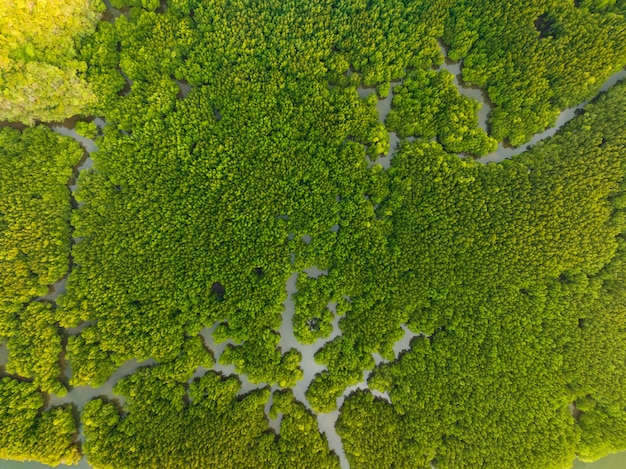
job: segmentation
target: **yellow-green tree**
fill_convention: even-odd
[[[77,428],[71,407],[54,407],[50,409],[44,410],[44,399],[35,384],[4,376],[0,381],[0,419],[3,429],[0,433],[0,459],[9,459],[21,461],[34,460],[50,465],[67,464],[76,464],[80,459],[80,454],[74,438],[77,433]]]
[[[0,0],[0,97],[0,120],[18,121],[31,125],[34,120],[49,121],[59,121],[82,112],[97,99],[82,75],[87,66],[78,56],[77,47],[84,36],[92,33],[103,6],[100,0],[30,0],[26,1]]]

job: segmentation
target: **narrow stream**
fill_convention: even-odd
[[[179,87],[179,91],[178,98],[181,99],[186,98],[191,91],[192,89],[191,85],[188,82],[180,80],[175,80],[176,83]]]
[[[528,143],[516,148],[511,147],[507,147],[500,143],[496,151],[484,157],[477,159],[478,162],[485,164],[491,162],[499,162],[524,152],[542,140],[552,136],[564,125],[576,116],[581,109],[595,98],[594,97],[574,107],[562,111],[557,120],[554,126],[534,136]],[[626,69],[622,69],[609,77],[602,85],[600,92],[606,91],[612,86],[622,79],[626,79]]]
[[[390,167],[391,161],[397,149],[397,145],[401,141],[396,132],[389,132],[389,136],[390,150],[386,155],[379,157],[374,161],[368,161],[368,167],[379,164],[386,169]],[[394,86],[400,84],[401,81],[391,82],[391,88],[387,97],[383,99],[378,99],[376,106],[380,122],[384,123],[387,116],[390,111],[393,98],[393,90]],[[375,88],[358,88],[357,91],[360,97],[363,99],[376,92]]]
[[[3,341],[0,345],[0,367],[2,367],[6,366],[8,359],[8,351],[6,346],[6,342]]]
[[[67,275],[61,279],[54,284],[49,287],[49,292],[45,295],[40,297],[35,301],[44,301],[55,302],[58,297],[66,291]]]
[[[213,338],[213,333],[218,324],[214,324],[211,328],[204,328],[200,333],[206,346],[214,353],[215,363],[211,370],[219,372],[226,376],[229,375],[234,375],[238,377],[241,383],[241,387],[237,394],[239,396],[246,394],[254,390],[261,389],[269,385],[266,383],[259,383],[257,384],[250,382],[245,374],[236,374],[234,365],[223,365],[219,363],[219,358],[229,344],[236,345],[233,341],[228,340],[219,344],[216,344]],[[193,378],[202,376],[208,370],[200,366],[196,371]]]
[[[301,367],[303,371],[303,379],[298,382],[292,391],[296,399],[303,404],[307,409],[311,410],[310,404],[306,398],[305,393],[316,374],[323,371],[327,368],[314,362],[314,354],[326,343],[331,341],[340,335],[339,322],[339,317],[336,313],[336,303],[329,303],[327,308],[335,314],[332,322],[333,330],[329,338],[317,340],[314,344],[303,345],[298,342],[294,335],[292,323],[295,310],[293,297],[297,292],[296,284],[299,273],[293,273],[287,281],[286,286],[287,297],[284,303],[284,309],[281,326],[279,330],[281,338],[279,344],[283,352],[293,348],[297,349],[302,354]],[[326,434],[329,446],[339,457],[343,468],[348,467],[340,437],[336,434],[335,425],[338,412],[328,414],[317,414],[319,431]],[[304,273],[310,277],[315,278],[327,274],[327,271],[314,267],[304,269]]]
[[[490,154],[475,160],[481,163],[499,162],[524,152],[542,140],[552,136],[565,124],[576,116],[581,109],[595,98],[594,97],[574,107],[563,110],[558,117],[555,125],[540,133],[534,135],[531,141],[518,147],[512,147],[499,143],[497,150]],[[486,92],[474,86],[466,86],[462,79],[462,62],[452,62],[448,59],[445,45],[439,40],[439,45],[444,59],[444,63],[438,70],[444,69],[453,74],[454,78],[454,82],[461,94],[477,101],[482,105],[478,112],[478,119],[480,127],[488,133],[488,120],[489,114],[493,108],[493,104],[490,101]],[[604,92],[619,81],[626,78],[626,69],[622,69],[609,77],[603,84],[598,93]]]
[[[106,21],[112,22],[118,17],[122,15],[122,11],[118,10],[120,9],[115,8],[111,5],[110,0],[102,0],[106,7],[106,10],[102,18]]]
[[[84,137],[77,134],[75,130],[66,127],[62,125],[54,125],[50,127],[55,133],[72,138],[79,143],[85,152],[85,156],[74,170],[74,174],[68,183],[68,188],[70,191],[70,197],[73,205],[80,205],[75,202],[73,195],[77,188],[77,181],[80,171],[93,167],[93,161],[89,154],[98,150],[93,140]],[[65,293],[67,280],[69,272],[66,275],[53,284],[49,286],[49,290],[46,295],[36,298],[36,301],[48,301],[54,303],[61,294]],[[77,242],[76,238],[72,238],[72,243]]]
[[[410,342],[413,338],[422,335],[411,332],[404,324],[401,327],[405,332],[404,336],[393,345],[393,349],[396,360],[401,353],[410,349]]]
[[[301,367],[304,373],[303,378],[292,390],[296,399],[310,410],[310,405],[304,394],[317,373],[324,371],[326,367],[315,363],[314,354],[325,344],[340,335],[339,317],[334,313],[333,331],[330,337],[321,339],[310,345],[302,345],[296,339],[293,332],[292,322],[295,308],[293,296],[297,291],[296,284],[299,273],[293,273],[288,279],[285,287],[287,295],[280,330],[279,347],[285,352],[292,348],[297,349],[302,355]],[[81,410],[85,403],[94,398],[103,396],[124,405],[124,397],[113,394],[113,387],[121,378],[135,372],[138,368],[155,364],[153,359],[138,363],[134,358],[118,368],[104,385],[98,388],[84,387],[74,387],[63,397],[51,395],[46,408],[73,403]],[[588,101],[561,113],[555,126],[537,135],[527,144],[517,148],[507,148],[500,144],[496,152],[476,160],[482,163],[497,162],[521,153],[541,140],[555,134],[559,128],[575,116],[578,110],[588,103]],[[482,90],[464,86],[461,77],[462,64],[447,61],[439,68],[447,70],[454,75],[454,82],[461,93],[483,104],[478,113],[479,127],[488,130],[488,115],[492,108],[486,95]],[[72,129],[59,125],[52,125],[52,130],[59,134],[73,138],[86,150],[86,156],[75,170],[75,176],[68,186],[72,192],[77,191],[77,179],[80,171],[94,167],[90,154],[98,150],[94,141],[79,135]],[[341,440],[334,429],[340,410],[317,415],[319,431],[326,434],[330,448],[339,456],[342,468],[348,468]],[[266,383],[255,384],[250,382],[245,374],[236,374],[233,365],[224,366],[216,363],[212,369],[224,374],[237,376],[242,384],[238,395],[266,387]],[[212,336],[215,326],[201,330],[201,335],[207,347],[213,351],[216,362],[231,341],[215,344]],[[380,122],[384,121],[391,108],[393,96],[393,86],[401,82],[394,82],[387,98],[378,100],[376,106]],[[390,152],[373,162],[388,168],[400,140],[395,132],[390,132]],[[50,292],[37,300],[54,302],[65,290],[67,276],[50,287]],[[396,358],[405,350],[409,349],[410,340],[419,334],[412,333],[403,325],[405,334],[393,347]],[[367,389],[367,380],[371,371],[366,371],[363,381],[346,389],[344,393],[338,400],[338,410],[350,393],[358,389]],[[622,70],[609,77],[600,90],[605,91],[618,81],[626,77],[626,70]],[[304,274],[314,278],[329,273],[315,266],[304,270]],[[0,367],[6,365],[8,354],[5,342],[0,347]],[[89,322],[64,332],[71,335],[77,334],[93,323]],[[188,84],[177,81],[183,98],[192,90]],[[269,420],[269,426],[279,433],[281,415],[277,419]],[[264,409],[268,418],[274,392],[279,387],[271,386],[272,394]],[[373,93],[375,89],[361,89],[357,90],[360,97],[364,98]],[[376,396],[389,401],[388,393],[371,392]],[[194,377],[202,376],[207,370],[201,367],[196,370]],[[385,361],[376,353],[374,357],[377,364]],[[329,303],[328,308],[335,313],[336,303]],[[101,118],[94,121],[100,127],[105,125]],[[81,427],[79,438],[84,441]],[[115,10],[116,16],[120,14],[119,10]],[[80,241],[72,237],[74,243]],[[71,367],[67,371],[71,376]],[[110,4],[105,0],[110,10]],[[81,464],[86,464],[84,458]]]
[[[499,162],[524,152],[542,140],[552,136],[564,125],[576,116],[581,109],[595,98],[594,97],[574,107],[563,110],[557,119],[555,125],[540,133],[534,135],[531,141],[518,147],[511,147],[499,142],[497,150],[488,155],[476,159],[476,161],[485,164],[492,162]],[[436,70],[446,70],[452,74],[454,83],[461,94],[479,102],[481,106],[477,114],[479,126],[488,133],[488,118],[493,106],[485,91],[476,87],[465,85],[462,79],[462,62],[453,62],[448,59],[444,45],[440,40],[439,44],[445,62]],[[385,169],[389,167],[400,140],[395,132],[389,132],[390,150],[388,154],[379,158],[374,162],[369,162],[369,167],[376,163],[383,165]],[[402,82],[393,82],[388,96],[384,99],[379,99],[376,105],[380,122],[384,122],[391,108],[394,86]],[[606,91],[619,81],[626,78],[626,68],[613,74],[605,81],[600,89],[599,93]],[[363,99],[376,92],[375,88],[357,88],[358,95]],[[413,137],[407,140],[412,141]]]
[[[68,128],[62,125],[56,125],[51,127],[52,130],[58,134],[69,137],[79,143],[86,152],[86,157],[82,159],[78,166],[75,169],[75,174],[68,186],[72,193],[77,190],[77,181],[79,173],[85,169],[89,169],[93,167],[93,160],[90,155],[98,150],[94,140],[79,135],[73,128]],[[95,123],[100,127],[105,123],[100,119],[96,119]]]
[[[116,402],[122,407],[125,403],[125,397],[114,393],[113,388],[119,380],[126,376],[133,374],[138,368],[156,364],[153,358],[140,363],[133,359],[124,364],[115,371],[103,385],[97,388],[82,386],[72,388],[65,396],[61,397],[54,395],[49,395],[46,410],[51,408],[69,404],[74,404],[80,414],[86,403],[96,398],[103,398],[109,401]],[[78,428],[78,440],[82,445],[85,441],[85,436],[83,432],[83,427],[79,423]],[[90,468],[85,455],[79,463],[79,467]],[[68,363],[66,371],[68,379],[71,375],[71,369]],[[67,467],[63,464],[56,467]],[[75,466],[66,466],[69,467],[77,467]]]
[[[118,401],[120,405],[125,405],[125,397],[113,393],[113,388],[121,378],[132,374],[139,368],[156,364],[152,358],[140,363],[133,359],[126,362],[115,371],[103,385],[97,388],[86,386],[78,386],[71,389],[65,396],[61,397],[54,395],[50,395],[47,408],[73,403],[77,406],[78,410],[81,411],[84,405],[91,400],[97,397],[104,397],[110,400]],[[68,369],[68,378],[71,378],[71,369]]]
[[[453,75],[453,81],[460,93],[462,95],[480,102],[481,106],[477,114],[479,127],[488,133],[488,116],[492,109],[492,105],[489,100],[485,92],[479,88],[466,86],[462,81],[461,64],[460,62],[452,63],[447,58],[438,70],[446,70]]]

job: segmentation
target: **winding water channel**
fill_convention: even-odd
[[[512,147],[500,142],[496,151],[475,160],[481,163],[486,164],[492,162],[499,162],[524,152],[542,140],[554,135],[561,127],[576,116],[579,111],[593,99],[592,98],[574,107],[563,110],[559,115],[554,126],[549,128],[542,132],[534,135],[529,143],[516,147]],[[471,86],[467,86],[462,79],[462,63],[448,61],[445,46],[440,41],[440,48],[445,62],[436,70],[446,70],[454,76],[453,81],[461,94],[479,102],[481,106],[477,113],[478,125],[488,133],[488,118],[493,106],[486,93],[481,89]],[[394,87],[402,83],[401,81],[391,82],[391,90],[386,98],[378,100],[376,105],[380,122],[384,123],[392,105]],[[376,163],[381,164],[384,168],[388,168],[395,153],[400,139],[395,132],[389,132],[390,149],[389,153],[379,158],[374,162],[370,162],[370,166]],[[626,79],[626,68],[611,75],[601,86],[599,93],[606,91],[620,80]],[[375,88],[358,88],[357,92],[362,99],[376,92]],[[414,139],[409,137],[409,141]]]
[[[302,355],[301,367],[304,373],[303,379],[292,389],[296,399],[311,409],[304,393],[316,374],[323,371],[325,367],[314,362],[314,354],[325,343],[340,335],[339,318],[335,313],[332,324],[334,332],[326,339],[321,339],[310,345],[301,345],[293,335],[292,320],[294,313],[293,295],[297,292],[296,283],[298,275],[320,276],[328,273],[312,266],[300,273],[295,272],[288,279],[285,286],[286,296],[280,334],[279,347],[285,352],[291,348],[299,350]],[[142,362],[131,360],[119,368],[103,386],[97,388],[85,387],[74,387],[65,397],[50,396],[48,407],[74,403],[80,411],[85,403],[96,397],[104,396],[124,404],[124,397],[113,394],[113,388],[119,379],[134,372],[137,368],[154,364],[153,360]],[[518,148],[506,148],[501,144],[495,152],[477,160],[482,163],[497,162],[520,153],[541,140],[552,135],[576,114],[586,103],[561,112],[555,126],[535,136],[528,144]],[[461,80],[461,64],[447,62],[440,67],[455,75],[455,83],[462,94],[480,102],[482,106],[478,114],[479,125],[484,129],[488,129],[487,121],[491,106],[484,92],[478,89],[465,87]],[[97,148],[93,140],[78,135],[73,129],[58,125],[51,125],[52,129],[59,134],[74,138],[85,150],[85,156],[76,169],[75,174],[68,186],[72,192],[77,189],[77,179],[79,172],[94,167],[91,155]],[[317,416],[319,430],[327,435],[330,447],[339,456],[343,469],[348,467],[340,439],[335,430],[335,425],[339,410]],[[216,344],[212,338],[214,327],[202,329],[201,335],[206,344],[213,352],[217,361],[230,341]],[[388,168],[400,141],[395,132],[390,132],[390,153],[375,161],[384,167]],[[392,106],[393,89],[386,98],[376,102],[379,118],[383,123]],[[49,293],[37,300],[53,301],[65,291],[66,277],[50,287]],[[415,335],[404,326],[405,334],[393,347],[396,357],[404,350],[408,350],[410,341]],[[239,394],[244,394],[256,389],[267,387],[266,383],[252,384],[245,375],[238,375],[242,385]],[[360,383],[347,389],[337,403],[339,409],[347,395],[358,389],[367,389],[368,371]],[[19,469],[42,467],[48,467],[32,463],[2,462],[2,467]],[[626,70],[622,70],[609,78],[602,87],[603,92],[622,78],[626,78]],[[265,408],[270,427],[279,434],[280,417],[274,420],[269,419],[270,399]],[[225,366],[218,363],[212,369],[226,375],[235,374],[234,366]],[[5,367],[7,360],[6,344],[0,344],[0,366]],[[185,82],[178,82],[182,97],[186,96],[192,88]],[[90,323],[65,331],[67,335],[77,334]],[[374,89],[359,89],[358,93],[363,98],[374,92]],[[194,376],[200,376],[208,370],[199,367]],[[380,397],[390,401],[388,394],[373,392]],[[100,119],[96,119],[96,124],[101,128],[105,123]],[[330,303],[328,307],[334,314],[336,304]],[[89,467],[84,458],[79,467]],[[376,363],[383,361],[380,356],[375,356]],[[74,244],[80,239],[72,238]],[[66,373],[72,374],[69,366]],[[80,435],[82,441],[82,429]]]

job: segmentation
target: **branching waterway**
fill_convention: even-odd
[[[340,335],[339,318],[335,311],[336,303],[328,303],[328,309],[334,313],[332,335],[309,345],[301,345],[294,336],[292,322],[295,309],[294,300],[298,275],[317,277],[328,273],[313,266],[299,273],[295,272],[288,278],[285,286],[286,296],[280,331],[279,346],[284,353],[292,348],[297,349],[302,355],[301,367],[303,371],[303,377],[293,389],[295,398],[311,410],[305,392],[316,375],[324,371],[326,367],[315,362],[314,355],[323,345]],[[85,387],[73,387],[65,397],[49,396],[47,408],[72,403],[80,410],[85,403],[96,397],[103,397],[124,404],[124,397],[113,394],[113,388],[120,379],[135,372],[138,368],[155,364],[154,359],[141,362],[130,360],[116,370],[103,386],[97,388]],[[555,134],[565,123],[572,119],[587,102],[560,113],[555,126],[537,135],[526,145],[516,148],[510,148],[500,144],[495,152],[477,160],[482,163],[498,162],[521,153],[541,140]],[[483,90],[465,86],[461,76],[462,64],[446,61],[441,67],[454,75],[454,82],[462,94],[478,101],[482,106],[478,113],[478,121],[481,128],[488,131],[488,117],[492,106]],[[79,205],[72,195],[78,188],[77,181],[81,171],[93,168],[94,162],[90,155],[98,149],[94,141],[77,134],[72,127],[61,125],[51,125],[52,129],[59,134],[72,138],[84,148],[85,154],[68,185],[72,194],[71,198],[74,208]],[[340,458],[342,467],[348,467],[340,439],[335,430],[335,424],[339,414],[338,410],[317,416],[319,430],[327,435],[330,447]],[[212,369],[225,375],[235,374],[234,366],[219,365],[219,358],[231,341],[216,344],[213,339],[215,325],[200,332],[206,346],[214,353],[216,362]],[[402,82],[394,82],[388,96],[384,99],[379,99],[376,105],[380,121],[384,122],[391,108],[393,97],[393,88]],[[395,132],[390,132],[390,152],[370,164],[377,163],[388,169],[400,139]],[[36,300],[54,302],[60,294],[64,293],[67,275],[49,288],[49,293]],[[409,349],[411,339],[417,336],[402,325],[405,334],[393,347],[396,358],[404,351]],[[243,375],[237,375],[242,384],[239,394],[246,394],[253,390],[268,387],[266,383],[252,383]],[[361,382],[347,389],[337,402],[339,409],[348,395],[358,389],[367,389],[368,370]],[[270,427],[279,434],[281,417],[269,420],[269,411],[276,386],[271,386],[272,394],[265,408]],[[600,89],[604,91],[621,79],[626,78],[626,70],[621,70],[610,77]],[[3,342],[0,346],[0,367],[4,368],[8,359],[7,345]],[[85,323],[75,328],[62,332],[67,335],[77,334],[93,323]],[[184,98],[192,89],[186,82],[177,82]],[[359,96],[364,98],[373,93],[375,89],[358,89]],[[389,394],[373,392],[376,396],[390,401]],[[197,369],[194,377],[202,376],[207,370],[201,367]],[[101,118],[94,121],[100,128],[106,124]],[[66,379],[71,376],[71,366],[65,368]],[[374,355],[377,364],[384,361],[380,356]],[[74,244],[81,240],[72,238]],[[82,441],[82,429],[79,437]]]
[[[506,146],[500,143],[496,151],[488,155],[477,160],[478,161],[485,164],[491,162],[499,162],[512,157],[525,151],[536,144],[540,141],[554,135],[561,127],[574,118],[581,109],[593,99],[590,99],[574,107],[565,110],[561,112],[554,126],[534,136],[529,143],[515,148]],[[612,86],[622,79],[626,79],[626,69],[622,69],[609,77],[602,85],[600,92],[606,91]],[[486,103],[482,103],[484,107]]]
[[[479,102],[481,106],[477,113],[478,124],[485,132],[489,133],[489,115],[493,108],[493,104],[485,91],[474,86],[466,85],[462,78],[462,62],[453,62],[448,59],[444,44],[439,42],[444,62],[437,70],[445,70],[452,74],[454,83],[461,94]],[[500,141],[496,151],[475,160],[481,163],[499,162],[522,153],[542,140],[554,135],[560,128],[576,116],[584,106],[594,99],[594,97],[574,107],[563,110],[557,118],[555,125],[536,135],[526,144],[516,147],[512,147]],[[402,81],[391,82],[391,88],[389,94],[383,99],[379,99],[376,104],[380,122],[384,123],[387,116],[391,109],[395,85],[400,85]],[[369,162],[370,166],[376,163],[385,168],[389,167],[396,151],[400,140],[396,132],[389,132],[390,151],[385,155],[379,158],[374,162]],[[612,75],[605,81],[600,89],[599,93],[606,91],[619,81],[626,78],[626,69],[622,69]],[[373,88],[358,88],[357,91],[360,97],[364,99],[377,91]],[[410,136],[409,141],[414,139]]]

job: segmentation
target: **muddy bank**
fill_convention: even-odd
[[[121,378],[132,374],[139,368],[156,364],[153,358],[139,363],[133,359],[126,362],[115,371],[103,385],[97,388],[86,386],[73,387],[65,396],[61,397],[54,395],[50,395],[47,408],[73,403],[80,411],[86,403],[95,398],[102,397],[119,402],[123,406],[125,402],[124,397],[113,393],[113,388]],[[71,378],[71,368],[68,366],[68,378]]]
[[[390,150],[386,155],[380,156],[375,160],[368,161],[368,167],[379,164],[386,169],[390,167],[394,155],[400,140],[396,132],[389,132],[389,136]],[[401,81],[391,82],[390,91],[385,99],[377,99],[376,108],[378,113],[379,121],[384,124],[387,117],[391,109],[393,97],[393,90],[395,86],[401,83]],[[363,99],[377,91],[373,88],[358,88],[357,91],[360,97]]]
[[[488,155],[476,160],[481,163],[499,162],[524,152],[541,141],[556,134],[558,130],[571,120],[590,102],[597,97],[597,95],[592,98],[574,107],[565,110],[561,112],[554,126],[547,129],[543,132],[537,134],[532,138],[530,142],[519,147],[511,147],[500,143],[496,151]],[[622,79],[626,79],[626,70],[620,70],[604,82],[599,93],[606,91],[612,86]]]

